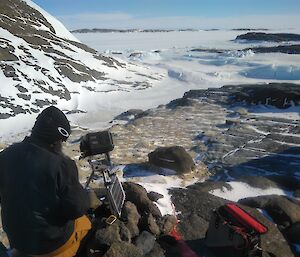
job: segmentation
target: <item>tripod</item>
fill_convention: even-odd
[[[104,184],[106,191],[106,198],[109,204],[110,210],[115,219],[121,216],[122,209],[125,199],[125,193],[123,187],[118,178],[116,174],[112,172],[112,166],[110,157],[109,153],[105,153],[105,160],[89,159],[88,161],[92,168],[92,172],[88,179],[86,183],[85,188],[87,188],[95,175],[96,172],[100,172],[103,178]],[[113,218],[110,219],[113,220]]]

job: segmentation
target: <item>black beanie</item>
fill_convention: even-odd
[[[34,125],[32,129],[32,136],[46,143],[53,143],[59,140],[66,140],[69,136],[71,132],[70,125],[68,120],[64,113],[59,109],[53,106],[50,106],[42,111],[38,116]]]

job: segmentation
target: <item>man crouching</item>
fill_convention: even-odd
[[[26,137],[23,141],[12,145],[0,153],[0,198],[2,210],[2,221],[4,230],[7,234],[11,248],[16,249],[19,253],[32,256],[48,256],[70,257],[75,255],[79,248],[81,240],[86,236],[91,227],[91,223],[85,215],[90,206],[88,193],[79,183],[77,166],[74,161],[62,154],[62,142],[68,138],[71,131],[69,122],[63,112],[52,106],[42,111],[37,118],[30,137]]]

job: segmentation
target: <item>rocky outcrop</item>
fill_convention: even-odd
[[[239,201],[242,204],[250,206],[254,208],[258,208],[266,210],[271,217],[278,226],[279,230],[283,230],[289,227],[295,223],[300,221],[300,205],[292,202],[288,199],[284,197],[280,196],[272,195],[266,196],[261,196],[243,199]]]
[[[94,227],[95,232],[94,233],[87,244],[86,249],[82,252],[82,256],[86,256],[86,253],[89,257],[96,256],[104,256],[108,257],[123,256],[131,256],[143,257],[158,256],[165,257],[164,251],[159,243],[159,238],[169,234],[177,222],[176,217],[169,215],[162,216],[156,206],[147,196],[146,190],[138,184],[128,182],[124,184],[126,196],[126,201],[123,208],[121,218],[110,225],[105,222],[107,213],[106,204],[101,205],[95,212]]]
[[[252,32],[248,32],[250,33],[243,34],[236,37],[236,40],[240,40],[259,41],[267,41],[274,42],[293,41],[300,41],[300,36],[299,34],[283,33],[272,33]]]
[[[279,45],[281,46],[267,47],[256,47],[244,49],[241,51],[248,51],[250,50],[254,52],[255,53],[276,53],[293,54],[300,54],[300,45]]]
[[[272,83],[263,86],[257,85],[245,85],[241,87],[238,87],[234,89],[230,86],[229,91],[232,91],[230,97],[232,97],[229,101],[230,103],[245,102],[252,104],[263,104],[270,105],[274,106],[278,108],[287,108],[296,105],[300,105],[300,94],[299,85],[291,84],[280,84]]]
[[[210,220],[212,210],[221,206],[227,201],[221,198],[219,198],[203,191],[201,183],[199,183],[191,188],[183,189],[176,189],[172,190],[172,200],[180,213],[179,217],[180,221],[179,226],[179,230],[184,238],[194,250],[206,256],[215,256],[209,249],[205,249],[205,244],[202,243]],[[272,256],[280,257],[294,256],[286,240],[274,223],[270,221],[254,208],[250,208],[243,205],[242,208],[262,223],[268,227],[268,232],[261,236],[261,246],[264,254],[272,254]],[[227,256],[226,251],[223,251],[222,255],[216,255],[219,256]],[[201,245],[201,249],[199,249],[199,245]]]

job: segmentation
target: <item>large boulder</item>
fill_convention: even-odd
[[[174,203],[176,210],[181,214],[178,214],[178,219],[181,221],[178,225],[178,229],[181,235],[184,240],[194,240],[203,239],[207,230],[209,221],[211,217],[212,210],[221,206],[229,201],[223,199],[197,189],[197,185],[193,185],[193,188],[183,189],[171,189],[172,198],[172,202]],[[199,188],[201,188],[198,183]]]
[[[161,218],[162,216],[160,211],[156,205],[150,200],[147,194],[147,191],[141,186],[137,184],[129,182],[124,182],[123,185],[126,195],[126,199],[131,202],[135,204],[138,210],[138,211],[142,216],[148,213],[150,213],[156,218]]]
[[[195,169],[195,164],[192,158],[186,151],[183,147],[177,146],[173,146],[171,147],[161,147],[152,152],[148,155],[149,161],[149,163],[160,167],[174,170],[178,173],[180,174],[187,173]]]
[[[279,229],[282,230],[290,226],[296,222],[300,220],[300,205],[297,204],[291,201],[287,198],[282,196],[274,195],[269,195],[265,196],[262,196],[245,198],[240,200],[239,203],[255,208],[265,209],[271,217],[278,226]]]

